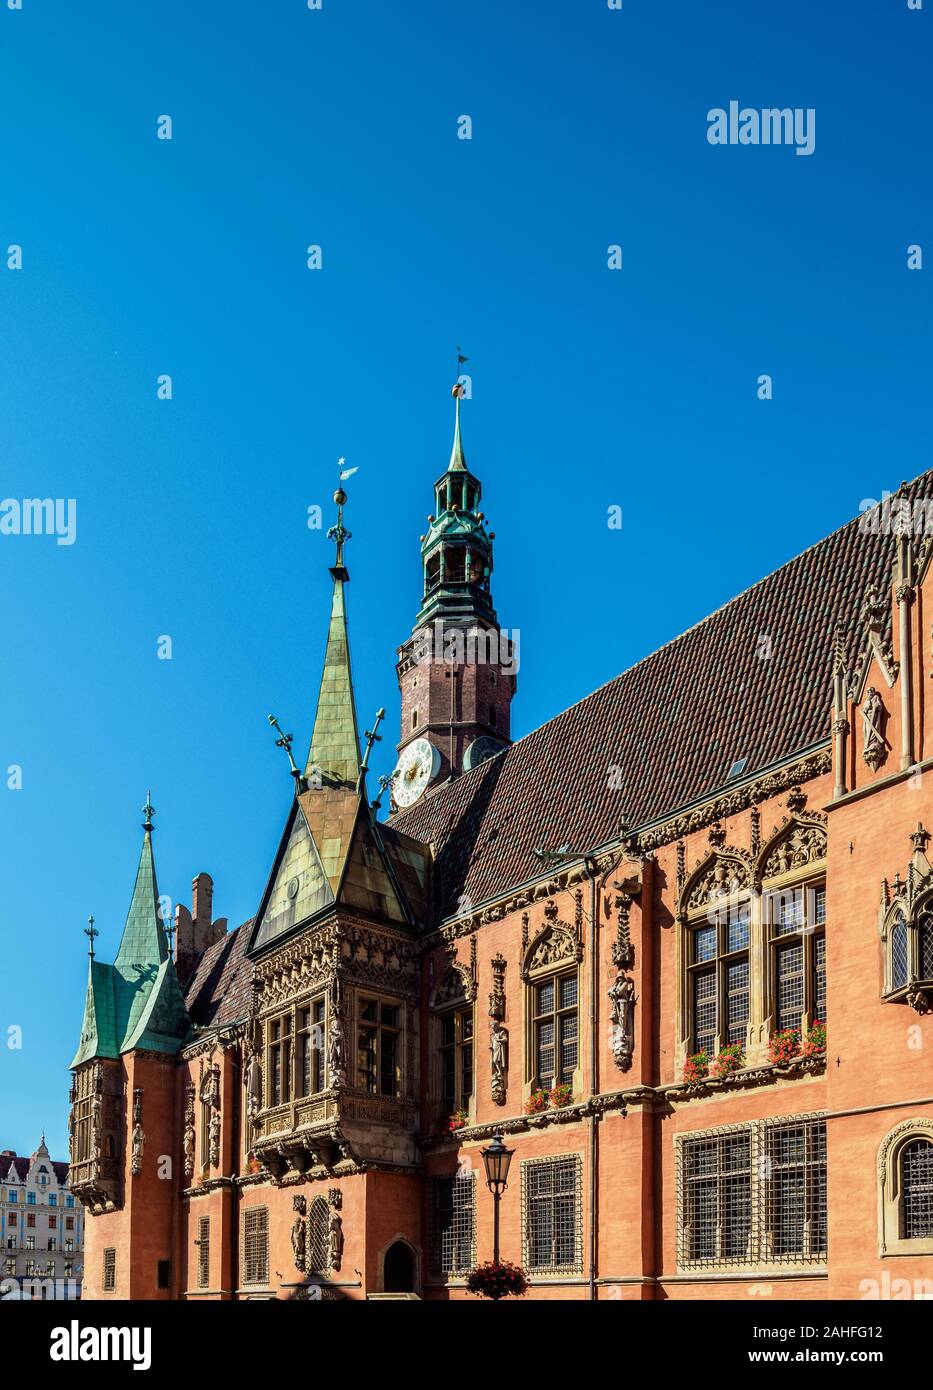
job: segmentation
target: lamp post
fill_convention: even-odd
[[[501,1194],[506,1188],[510,1164],[514,1151],[505,1146],[501,1134],[497,1132],[492,1138],[489,1146],[481,1150],[486,1176],[487,1187],[493,1193],[494,1205],[494,1247],[493,1260],[496,1265],[499,1261],[499,1206]]]

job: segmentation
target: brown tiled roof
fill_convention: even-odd
[[[208,948],[199,958],[185,994],[185,1003],[193,1024],[205,1028],[218,1028],[245,1018],[249,1008],[252,988],[252,966],[244,953],[254,918],[250,919]]]
[[[839,622],[852,672],[866,636],[859,612],[868,587],[878,585],[887,608],[894,543],[890,535],[866,535],[856,519],[787,563],[704,620],[495,757],[450,782],[391,820],[393,826],[435,848],[435,898],[442,916],[454,912],[462,893],[475,905],[541,875],[534,847],[592,849],[615,840],[624,821],[636,828],[723,786],[734,761],[745,757],[744,777],[830,737],[833,631]],[[909,483],[903,494],[912,500],[933,497],[933,471]],[[762,658],[764,640],[770,640],[770,658]]]

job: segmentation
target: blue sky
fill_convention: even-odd
[[[513,730],[522,735],[679,632],[930,463],[930,275],[906,269],[908,244],[932,252],[930,3],[784,0],[784,4],[582,0],[389,5],[371,0],[198,1],[25,0],[19,12],[0,1],[0,353],[0,497],[76,498],[77,541],[0,536],[3,615],[0,693],[0,1025],[23,1028],[22,1049],[0,1048],[0,1143],[29,1153],[45,1125],[55,1156],[66,1156],[67,1069],[82,1017],[88,912],[96,914],[101,957],[112,960],[131,893],[147,786],[157,809],[156,855],[162,892],[187,902],[194,873],[213,873],[216,910],[236,924],[256,910],[292,788],[265,721],[270,710],[307,747],[324,643],[330,546],[305,524],[309,505],[329,505],[339,454],[360,469],[349,484],[351,633],[361,725],[385,704],[388,730],[373,766],[389,770],[399,720],[394,648],[409,634],[420,594],[418,538],[449,452],[456,343],[468,354],[474,398],[464,406],[465,445],[497,537],[494,594],[502,624],[521,629],[521,667]],[[816,109],[816,152],[708,144],[707,110],[740,104]],[[23,246],[23,270],[4,269],[11,243]],[[173,400],[156,400],[159,374],[172,374]],[[323,269],[306,269],[308,244],[322,246]],[[157,118],[172,116],[172,142],[156,139]],[[607,270],[609,245],[622,246],[622,271]],[[756,398],[762,373],[773,376],[773,400]],[[173,638],[173,660],[157,659],[159,636]],[[456,138],[462,114],[473,118],[473,140]],[[22,789],[6,787],[12,764],[22,766]],[[606,525],[611,505],[622,507],[621,530]]]

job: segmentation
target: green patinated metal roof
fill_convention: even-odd
[[[343,573],[339,570],[335,575],[329,628],[316,714],[305,774],[316,785],[315,771],[319,771],[325,782],[355,788],[359,774],[360,758],[356,716],[353,695]]]
[[[116,959],[112,966],[91,960],[80,1044],[72,1064],[72,1068],[96,1057],[116,1057],[125,1051],[143,1047],[153,1051],[176,1052],[191,1028],[161,918],[151,838],[151,826],[147,823],[133,894]]]
[[[455,430],[451,456],[447,472],[466,471],[466,463],[462,445],[460,421],[460,403],[461,397],[459,392],[456,396],[455,419]]]

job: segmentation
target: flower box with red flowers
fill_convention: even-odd
[[[549,1091],[541,1089],[535,1089],[531,1094],[524,1106],[524,1113],[529,1114],[536,1114],[541,1113],[549,1109],[551,1103]]]
[[[736,1042],[726,1045],[720,1049],[710,1068],[710,1077],[717,1079],[724,1079],[743,1067],[745,1061],[744,1046],[740,1043]]]
[[[704,1049],[688,1057],[684,1063],[683,1074],[683,1080],[688,1084],[696,1084],[708,1078],[710,1061],[708,1052]]]
[[[469,1293],[496,1300],[509,1296],[522,1297],[527,1291],[527,1279],[524,1271],[521,1267],[505,1261],[491,1261],[475,1267],[470,1273],[465,1284]]]

